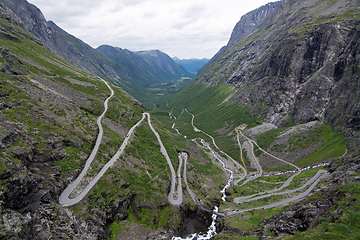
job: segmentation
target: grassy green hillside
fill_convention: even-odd
[[[125,152],[100,180],[88,195],[77,205],[65,209],[58,202],[58,197],[67,185],[73,181],[80,172],[93,147],[98,131],[96,120],[104,110],[103,102],[111,92],[103,81],[73,66],[50,52],[33,36],[22,29],[21,24],[0,18],[0,53],[0,193],[1,225],[0,238],[11,236],[18,239],[30,238],[35,239],[81,238],[116,239],[136,233],[138,238],[145,238],[152,234],[156,236],[163,231],[171,235],[185,233],[189,222],[196,227],[196,231],[205,230],[211,221],[211,215],[199,210],[188,194],[184,192],[184,202],[179,207],[170,205],[167,196],[170,186],[170,171],[156,138],[145,121],[136,129]],[[248,131],[263,124],[252,113],[252,109],[247,105],[240,106],[228,100],[237,89],[223,84],[211,85],[186,79],[181,79],[162,85],[154,85],[141,90],[145,97],[153,98],[152,105],[158,107],[151,110],[152,122],[160,136],[175,169],[179,168],[178,151],[186,151],[190,156],[187,168],[187,182],[199,201],[209,210],[218,204],[222,212],[260,206],[283,199],[287,196],[273,196],[266,199],[240,205],[233,203],[231,199],[260,191],[266,191],[274,188],[286,180],[290,174],[263,176],[251,182],[245,187],[233,186],[227,190],[227,202],[220,201],[220,192],[229,177],[210,152],[190,140],[201,137],[211,144],[210,137],[194,128],[191,123],[194,115],[194,126],[213,136],[219,148],[242,164],[236,130],[242,125],[246,136],[257,141],[260,147],[279,157],[303,167],[331,161],[331,166],[322,166],[334,173],[331,180],[322,181],[310,197],[302,202],[268,210],[263,209],[218,219],[219,230],[227,229],[214,239],[242,239],[241,235],[254,235],[265,231],[268,237],[276,237],[281,226],[274,225],[289,216],[305,221],[303,216],[322,216],[311,219],[319,225],[304,233],[292,230],[293,238],[300,239],[308,235],[314,237],[318,234],[322,237],[356,238],[358,230],[358,184],[350,184],[358,179],[359,162],[348,152],[348,143],[345,137],[337,133],[323,121],[318,120],[296,126],[289,125],[265,131]],[[141,119],[144,108],[122,89],[111,85],[115,92],[109,103],[109,108],[103,120],[104,136],[98,154],[83,181],[73,194],[80,191],[99,171],[117,151],[130,128]],[[266,172],[293,170],[271,160],[256,147],[254,152]],[[290,185],[289,189],[297,188],[313,176],[319,168],[302,172]],[[257,170],[250,162],[250,153],[243,151],[244,162],[249,174],[256,174]],[[240,137],[240,142],[244,144],[245,138]],[[173,126],[182,134],[177,133]]]
[[[11,234],[17,238],[41,238],[44,234],[51,238],[81,236],[85,238],[110,238],[127,231],[128,227],[145,227],[153,231],[157,229],[170,229],[174,232],[183,232],[187,213],[199,214],[198,222],[210,216],[197,213],[197,208],[190,198],[185,196],[184,207],[172,207],[167,200],[170,183],[170,170],[154,135],[145,122],[137,128],[125,152],[81,203],[69,208],[62,207],[58,202],[58,197],[65,187],[77,177],[92,150],[98,131],[96,121],[104,109],[103,102],[110,95],[110,91],[103,81],[77,68],[50,52],[35,38],[21,27],[20,23],[8,21],[1,18],[0,53],[0,131],[0,177],[1,214],[7,219],[18,219],[17,216],[32,216],[31,221],[20,219],[16,222],[0,222],[6,224],[6,231],[0,231],[1,236]],[[115,93],[109,102],[109,108],[102,122],[104,136],[98,153],[81,185],[75,192],[80,191],[117,151],[130,128],[141,119],[144,108],[128,94],[118,87],[111,85]],[[193,144],[186,141],[183,137],[172,134],[156,118],[152,118],[152,122],[161,138],[175,169],[178,168],[177,150],[187,150],[193,154],[188,167],[199,169],[197,174],[189,172],[189,185],[197,186],[196,193],[203,191],[200,187],[206,176],[208,169],[213,169],[210,178],[218,179],[211,191],[217,192],[225,175],[218,167],[211,164],[211,159]],[[161,97],[171,91],[177,91],[180,84],[185,84],[190,79],[181,79],[155,89],[149,89]],[[32,226],[45,219],[43,214],[47,214],[46,223],[50,227],[37,233]],[[79,221],[87,222],[87,226],[78,230],[69,216],[71,212]],[[201,200],[207,197],[204,191]],[[61,237],[59,233],[61,227]]]
[[[163,112],[171,112],[177,118],[184,109],[195,115],[194,124],[196,127],[214,136],[221,149],[229,154],[235,159],[239,158],[239,150],[233,140],[234,136],[233,129],[243,123],[245,123],[252,127],[258,125],[255,118],[250,115],[246,107],[240,107],[226,100],[235,89],[221,84],[214,86],[208,86],[202,83],[193,82],[173,95],[165,102],[161,105],[160,110],[153,110],[152,113],[170,129],[173,123],[176,123],[176,128],[190,139],[199,136],[206,139],[208,138],[203,134],[194,132],[191,123],[192,116],[185,112],[175,120],[169,118],[169,114]],[[230,136],[226,136],[229,132]],[[175,130],[171,130],[175,133]]]

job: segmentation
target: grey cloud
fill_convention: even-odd
[[[52,20],[66,31],[88,43],[95,48],[102,44],[106,44],[131,50],[159,49],[172,56],[177,56],[181,58],[204,57],[212,57],[221,47],[227,43],[233,28],[242,15],[253,9],[254,4],[262,5],[270,0],[263,0],[242,1],[234,0],[108,0],[28,0],[41,9],[48,20]],[[239,11],[245,9],[250,2],[253,8],[241,13]]]

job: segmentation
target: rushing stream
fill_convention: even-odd
[[[214,214],[212,216],[212,222],[210,226],[209,227],[207,232],[202,234],[196,233],[194,233],[184,238],[180,237],[173,237],[172,240],[194,240],[196,239],[201,240],[208,240],[215,236],[217,234],[216,231],[216,222],[217,216],[218,215]],[[214,212],[218,212],[218,207],[215,206]]]
[[[208,240],[215,236],[217,234],[216,229],[216,222],[217,216],[216,214],[212,214],[212,222],[210,226],[209,227],[207,232],[202,234],[200,233],[194,233],[184,238],[180,237],[173,237],[172,240],[193,240],[195,239]],[[203,139],[201,139],[201,143],[210,150],[215,158],[216,159],[221,163],[224,170],[230,173],[230,177],[223,189],[220,191],[222,194],[222,200],[226,202],[226,189],[228,189],[231,185],[231,183],[234,179],[234,173],[230,169],[226,168],[225,163],[220,159],[216,153],[210,146],[211,145],[207,145]],[[215,206],[213,211],[217,213],[218,212],[218,208],[219,207]]]
[[[230,177],[227,183],[224,187],[220,192],[223,194],[222,199],[224,201],[226,201],[226,189],[228,189],[231,185],[231,184],[234,179],[234,175],[233,171],[229,170],[231,169],[226,168],[225,164],[217,155],[209,145],[208,147],[213,154],[214,157],[221,163],[224,170],[230,173]]]
[[[208,229],[209,230],[205,233],[194,233],[184,238],[180,237],[173,237],[172,240],[196,240],[194,239],[208,240],[215,236],[217,234],[216,229],[216,222],[217,216],[216,214],[212,214],[212,222]],[[212,153],[215,159],[219,161],[221,164],[224,170],[230,173],[230,177],[227,182],[227,183],[224,187],[220,192],[222,193],[222,200],[226,202],[226,189],[228,189],[231,185],[231,184],[234,179],[234,172],[227,168],[226,167],[225,163],[219,158],[215,151],[211,148],[209,144],[205,144],[207,143],[202,139],[201,138],[201,142],[205,148],[208,148]],[[175,127],[175,122],[172,127],[178,134],[182,135]],[[218,212],[218,208],[219,207],[215,206],[213,212],[219,213]],[[172,114],[172,113],[173,112],[169,113],[170,119]],[[176,119],[175,115],[174,117],[173,115],[174,119]],[[195,130],[199,130],[195,128]]]

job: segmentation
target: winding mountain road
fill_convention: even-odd
[[[311,185],[307,190],[293,197],[274,203],[259,207],[242,210],[238,210],[225,214],[203,208],[197,199],[195,194],[191,190],[187,182],[186,171],[188,156],[185,152],[179,153],[179,166],[176,174],[173,166],[159,135],[152,126],[149,113],[142,113],[142,118],[135,124],[131,127],[119,149],[111,159],[104,166],[81,192],[75,198],[70,198],[70,195],[80,183],[95,158],[102,140],[103,134],[103,130],[101,122],[108,108],[108,101],[114,94],[114,92],[107,82],[101,79],[107,86],[112,94],[104,101],[104,110],[97,120],[99,131],[95,145],[80,175],[63,191],[59,197],[59,203],[64,206],[71,206],[81,201],[86,196],[105,173],[123,153],[135,128],[140,125],[147,116],[148,120],[148,125],[156,137],[159,143],[161,152],[164,156],[170,169],[171,175],[171,185],[168,200],[172,205],[180,205],[183,201],[183,197],[181,181],[181,171],[182,165],[184,162],[183,177],[188,193],[192,199],[202,210],[223,216],[250,211],[258,209],[266,209],[280,206],[300,199],[308,195],[321,180],[330,176],[330,172],[323,170],[319,170],[317,174],[300,187],[296,189],[279,192],[289,185],[295,177],[301,173],[301,169],[295,165],[277,157],[265,151],[254,141],[248,138],[242,134],[252,146],[252,153],[258,168],[258,175],[247,180],[242,185],[249,181],[261,176],[263,172],[261,167],[254,154],[254,144],[263,152],[276,159],[292,166],[299,171],[293,175],[279,188],[264,192],[254,194],[249,196],[239,197],[234,199],[234,203],[241,203],[259,200],[268,197],[293,193],[302,190]],[[246,177],[247,173],[246,169],[240,164],[223,151],[216,145],[215,140],[212,136],[200,130],[194,126],[194,115],[190,113],[185,109],[188,113],[192,115],[192,125],[195,131],[203,133],[212,139],[213,144],[220,153],[224,155],[234,163],[237,167],[243,171],[240,181]],[[227,184],[222,191],[224,202],[226,196],[225,191],[234,179],[233,171],[227,168],[224,163],[208,145],[202,140],[203,145],[208,147],[215,157],[223,166],[225,170],[230,172],[230,178]],[[175,198],[175,192],[176,184],[177,182],[177,193]],[[185,111],[183,110],[181,114]]]
[[[329,175],[329,172],[325,170],[319,170],[313,177],[300,187],[295,189],[279,192],[278,191],[282,190],[284,187],[264,192],[268,194],[264,195],[260,195],[264,193],[259,193],[244,197],[238,197],[234,199],[234,202],[240,204],[238,203],[243,203],[257,200],[273,196],[278,195],[284,195],[289,194],[302,190],[307,187],[311,184],[315,182],[323,175]]]
[[[178,191],[177,198],[174,198],[176,179],[176,174],[170,159],[164,146],[159,135],[155,130],[152,125],[150,119],[150,114],[148,113],[143,113],[143,116],[147,115],[148,119],[148,125],[155,135],[160,145],[161,152],[165,157],[169,166],[171,173],[171,185],[170,192],[168,196],[168,201],[173,205],[179,205],[182,203],[183,199],[182,189],[181,184],[181,180],[182,179],[178,178]],[[179,172],[178,176],[179,174],[180,176],[180,170]]]
[[[174,169],[159,135],[152,126],[149,113],[143,113],[141,120],[136,123],[128,132],[122,144],[119,149],[113,157],[104,166],[100,171],[78,195],[74,198],[70,198],[70,195],[80,183],[83,178],[87,172],[92,162],[95,158],[102,140],[103,134],[103,130],[101,122],[108,108],[108,102],[110,98],[114,95],[114,91],[112,89],[105,80],[101,79],[107,86],[110,90],[111,94],[104,102],[104,110],[97,120],[97,124],[99,129],[99,133],[97,137],[95,145],[88,159],[87,160],[83,169],[79,176],[70,184],[66,188],[59,197],[59,203],[63,206],[71,206],[81,201],[91,190],[108,169],[109,169],[120,156],[123,153],[126,146],[127,145],[131,135],[136,127],[144,120],[147,115],[148,119],[148,124],[151,129],[157,138],[158,142],[159,142],[162,154],[164,155],[170,168],[171,172],[171,189],[168,198],[169,202],[174,205],[179,205],[183,202],[182,196],[181,179],[179,179],[178,190],[178,196],[175,200],[174,195],[175,191],[176,177]]]
[[[271,190],[254,194],[249,196],[239,197],[234,198],[234,202],[239,204],[242,203],[254,201],[277,195],[284,195],[293,193],[302,190],[311,184],[314,184],[310,187],[304,192],[296,196],[271,204],[256,208],[249,209],[245,210],[238,210],[234,213],[240,213],[257,209],[266,209],[281,206],[300,199],[308,195],[318,183],[321,179],[326,178],[330,176],[330,172],[323,170],[319,170],[313,177],[300,187],[292,190],[282,191],[284,192],[279,192],[288,186],[292,181],[295,177],[301,174],[302,170],[296,165],[279,158],[267,152],[260,147],[255,141],[250,139],[244,135],[241,131],[239,131],[243,137],[245,137],[250,144],[251,142],[252,148],[252,154],[255,158],[253,144],[255,144],[261,151],[270,156],[280,161],[292,166],[297,169],[297,172],[285,181],[281,187]],[[249,179],[242,184],[243,185],[248,182],[255,179]],[[234,214],[233,212],[229,214]],[[259,164],[257,160],[257,164]]]
[[[194,120],[195,116],[186,109],[185,110],[187,113],[188,111],[188,114],[192,115],[192,119],[191,124],[195,132],[200,132],[204,134],[210,138],[212,139],[213,144],[220,153],[224,155],[229,159],[238,167],[243,171],[243,174],[241,176],[237,181],[241,181],[242,180],[246,177],[247,173],[247,170],[240,164],[231,157],[226,153],[221,150],[217,145],[214,138],[212,136],[205,132],[197,128],[194,124]]]
[[[236,210],[223,214],[221,213],[217,215],[221,215],[226,216],[241,213],[258,209],[266,209],[281,206],[300,199],[308,195],[321,180],[330,176],[329,172],[324,170],[320,170],[310,179],[304,184],[296,189],[279,192],[288,186],[293,180],[297,176],[303,171],[296,165],[279,158],[269,153],[264,150],[253,140],[247,137],[240,131],[236,131],[239,136],[239,132],[248,141],[251,146],[251,153],[255,163],[257,165],[258,173],[254,176],[250,177],[242,184],[240,186],[244,185],[250,181],[255,179],[263,175],[263,171],[261,166],[256,157],[254,151],[254,145],[256,145],[261,151],[270,156],[295,168],[298,171],[294,174],[283,183],[281,187],[271,190],[264,192],[257,193],[252,195],[241,197],[234,198],[234,202],[239,204],[242,203],[254,201],[265,198],[278,195],[284,195],[293,193],[302,190],[312,184],[306,191],[290,198],[274,203],[259,207],[249,209],[241,210]],[[203,133],[212,139],[213,144],[221,153],[225,155],[234,162],[241,166],[241,168],[245,173],[242,178],[236,182],[240,181],[246,177],[246,169],[238,163],[225,153],[219,149],[215,142],[215,139],[210,135],[195,127],[194,122],[194,117],[196,117],[185,108],[185,111],[192,115],[192,119],[191,123],[195,132],[201,132]],[[201,141],[203,145],[210,149],[216,159],[217,159],[222,163],[225,170],[226,170],[223,162],[218,158],[216,154],[203,139]],[[197,205],[198,203],[195,195],[191,192],[190,196]],[[184,169],[184,180],[186,184],[189,190],[186,179],[186,173]],[[241,146],[238,135],[237,136],[239,145],[241,149]],[[224,196],[225,191],[221,191],[223,194],[223,201],[226,196]],[[229,180],[232,181],[231,177]]]
[[[87,160],[83,169],[79,176],[66,188],[60,196],[59,199],[60,204],[64,206],[70,206],[76,203],[77,203],[88,193],[95,183],[91,184],[91,182],[84,190],[84,191],[75,198],[69,200],[69,196],[73,191],[79,184],[88,170],[97,153],[102,140],[103,134],[103,129],[101,123],[102,119],[104,116],[108,108],[108,102],[110,98],[114,95],[114,91],[112,89],[108,84],[106,81],[102,80],[104,82],[111,92],[111,95],[105,100],[104,105],[105,108],[103,112],[99,117],[97,120],[97,123],[99,130],[95,145],[88,159]]]

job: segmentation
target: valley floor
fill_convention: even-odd
[[[229,178],[221,192],[223,196],[222,199],[225,204],[220,212],[204,208],[200,202],[201,200],[191,190],[187,182],[186,176],[188,155],[183,152],[179,152],[179,165],[177,173],[176,173],[166,150],[161,140],[159,135],[152,126],[149,113],[143,113],[141,120],[134,125],[129,131],[119,149],[114,156],[93,179],[80,193],[76,198],[69,198],[70,195],[79,184],[86,173],[98,150],[99,145],[102,139],[102,133],[101,120],[107,110],[107,102],[113,96],[111,95],[104,102],[105,109],[102,115],[98,119],[99,134],[97,139],[97,143],[94,147],[93,152],[88,159],[84,169],[75,181],[66,188],[59,198],[60,203],[64,206],[72,205],[82,200],[103,175],[122,154],[135,128],[147,117],[148,119],[148,124],[158,141],[162,154],[166,159],[171,172],[171,185],[168,197],[170,204],[175,205],[180,205],[183,201],[183,196],[181,184],[181,172],[182,164],[184,164],[183,177],[188,192],[195,204],[205,211],[224,217],[256,210],[275,208],[301,199],[307,196],[316,186],[321,180],[330,176],[329,172],[321,169],[311,177],[307,176],[308,180],[296,185],[296,188],[292,187],[288,189],[292,182],[295,178],[299,179],[303,171],[299,167],[294,164],[277,157],[267,152],[260,147],[257,142],[244,135],[241,128],[236,128],[238,143],[241,150],[240,137],[244,140],[242,145],[247,150],[252,167],[256,169],[255,173],[248,172],[245,165],[243,166],[224,152],[217,146],[214,138],[201,130],[194,125],[194,118],[196,117],[185,109],[186,112],[192,116],[191,124],[195,132],[202,133],[209,137],[213,141],[209,144],[203,139],[192,139],[199,147],[211,152],[213,156],[228,174]],[[262,179],[264,176],[262,167],[254,151],[255,146],[265,154],[296,169],[293,174],[283,181],[278,182],[273,180],[268,180],[272,177],[267,177],[268,181]],[[254,191],[249,195],[232,198],[231,201],[236,204],[229,208],[226,191],[232,185],[239,189],[244,188],[252,181],[264,182],[269,183],[270,187],[265,188],[266,190]],[[104,80],[104,82],[113,94],[111,87]],[[260,201],[268,198],[265,204]],[[244,160],[241,154],[241,161],[244,165]],[[296,192],[303,192],[296,195],[292,194]],[[169,116],[176,118],[170,112]],[[176,129],[177,134],[181,134],[179,130]],[[267,176],[273,176],[269,172]],[[267,128],[270,126],[265,126],[262,128]],[[177,192],[175,190],[177,184]],[[175,123],[173,127],[175,130]],[[250,203],[257,202],[254,204]]]

